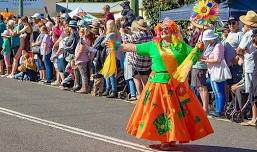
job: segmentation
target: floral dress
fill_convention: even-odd
[[[153,41],[136,45],[136,53],[143,56],[149,56],[152,60],[152,73],[134,109],[127,126],[127,132],[135,137],[155,141],[165,142],[176,141],[183,143],[202,138],[214,132],[211,125],[198,99],[189,86],[187,82],[181,83],[171,76],[176,72],[178,66],[182,63],[192,50],[190,46],[183,42],[176,45],[170,45],[166,48],[162,47],[157,43]]]

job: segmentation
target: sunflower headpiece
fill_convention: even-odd
[[[212,22],[216,21],[216,20],[218,16],[219,8],[217,3],[211,0],[198,0],[198,2],[194,5],[193,10],[192,16],[191,16],[190,20],[194,21],[195,22],[200,25],[207,26]]]

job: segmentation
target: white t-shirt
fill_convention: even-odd
[[[226,61],[228,65],[228,66],[232,66],[233,65],[233,61],[236,55],[236,50],[235,50],[239,45],[242,38],[244,34],[244,33],[240,31],[241,32],[235,32],[237,33],[231,32],[229,33],[224,43],[222,44],[224,44],[225,52],[224,51]]]
[[[252,43],[252,35],[253,33],[251,29],[250,31],[246,32],[243,37],[239,45],[240,48],[245,49],[244,60],[244,69],[246,73],[253,73],[255,64],[254,65],[254,60],[253,55],[256,50]]]

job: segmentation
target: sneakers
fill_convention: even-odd
[[[209,115],[213,117],[217,117],[217,118],[222,116],[223,115],[219,112],[210,112]]]
[[[118,97],[118,93],[117,92],[113,92],[106,97],[108,98],[117,98]]]
[[[51,83],[51,86],[59,86],[61,84],[57,81],[55,81]]]
[[[102,95],[103,96],[108,96],[110,92],[110,90],[106,90]]]

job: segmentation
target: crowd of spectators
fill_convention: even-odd
[[[153,40],[154,36],[153,30],[148,26],[146,21],[142,17],[138,17],[130,24],[128,18],[124,17],[115,20],[114,15],[110,12],[110,8],[107,4],[103,9],[105,14],[103,19],[97,19],[89,23],[76,16],[72,18],[66,13],[61,13],[55,17],[51,17],[47,14],[43,15],[36,13],[30,17],[25,16],[23,17],[13,16],[5,20],[0,14],[0,31],[1,35],[0,40],[1,51],[0,60],[0,75],[4,77],[22,80],[34,81],[48,85],[58,86],[61,90],[71,90],[77,93],[91,94],[94,96],[105,96],[108,98],[118,98],[120,92],[127,94],[126,99],[130,101],[136,102],[146,83],[151,72],[151,62],[150,58],[140,56],[134,53],[125,53],[118,51],[116,53],[116,62],[118,66],[118,74],[110,77],[106,78],[100,73],[106,57],[110,51],[106,46],[106,42],[110,40],[117,41],[124,43],[142,43]],[[255,82],[257,72],[256,67],[257,58],[256,54],[257,38],[256,34],[257,20],[257,16],[255,12],[249,11],[246,15],[239,18],[233,17],[229,18],[227,24],[223,27],[221,36],[215,33],[215,28],[211,27],[205,29],[205,31],[197,26],[192,22],[187,29],[183,29],[185,40],[193,47],[199,40],[203,40],[206,48],[201,59],[192,67],[190,83],[192,87],[198,95],[203,105],[203,109],[209,114],[216,117],[221,117],[225,114],[227,102],[236,102],[234,111],[242,109],[245,102],[243,96],[249,95],[248,100],[251,104],[251,120],[241,125],[255,125],[257,115],[256,104],[253,103],[256,101]],[[218,77],[214,69],[226,72],[225,76]],[[210,104],[215,105],[214,112],[210,112]],[[214,100],[213,104],[210,100]]]

